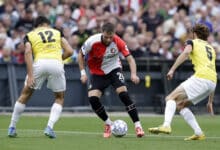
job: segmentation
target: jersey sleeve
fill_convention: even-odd
[[[91,42],[90,38],[88,39],[84,42],[84,43],[81,48],[83,55],[84,55],[88,54],[91,49]]]
[[[27,42],[30,42],[27,35],[26,34],[23,40],[24,44]]]
[[[114,37],[117,44],[117,46],[119,50],[123,55],[125,57],[126,57],[131,54],[130,53],[130,52],[126,44],[120,37],[116,36]]]
[[[191,40],[187,40],[185,43],[185,47],[187,45],[191,45],[193,48],[193,41]]]

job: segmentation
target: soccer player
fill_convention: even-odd
[[[138,84],[140,80],[136,73],[136,64],[134,58],[130,54],[128,49],[124,41],[115,34],[115,29],[113,24],[109,23],[105,23],[102,27],[102,32],[89,37],[84,43],[80,51],[78,56],[79,66],[81,73],[81,79],[82,83],[86,83],[87,77],[84,67],[85,67],[85,62],[84,57],[86,56],[88,67],[90,71],[91,77],[90,75],[90,80],[88,94],[90,104],[95,113],[105,122],[103,138],[109,138],[111,135],[111,126],[112,122],[108,116],[103,105],[101,104],[100,99],[104,91],[108,86],[112,85],[119,96],[120,100],[122,101],[125,106],[127,111],[135,125],[135,128],[137,137],[141,137],[144,136],[144,132],[140,123],[137,110],[135,104],[131,99],[128,93],[121,67],[119,56],[120,53],[125,57],[129,64],[131,72],[131,81],[136,84]]]
[[[61,114],[62,110],[62,106],[64,102],[64,93],[66,89],[66,82],[65,78],[63,60],[72,55],[73,51],[66,39],[62,36],[61,32],[50,27],[50,22],[47,18],[43,16],[38,16],[35,21],[35,28],[26,35],[24,39],[25,49],[25,57],[27,69],[27,74],[24,86],[20,96],[16,102],[14,108],[11,120],[8,131],[8,137],[17,137],[16,128],[16,124],[25,108],[26,104],[35,90],[40,89],[45,80],[47,80],[47,87],[53,91],[55,97],[55,101],[51,108],[50,115],[47,126],[44,131],[45,135],[51,138],[55,138],[56,136],[53,130],[53,126],[58,120]]]
[[[149,132],[157,134],[160,133],[171,134],[171,122],[176,110],[179,110],[180,114],[184,119],[190,126],[194,131],[193,135],[184,139],[185,140],[202,140],[206,138],[198,123],[194,115],[188,107],[189,105],[194,104],[194,105],[205,99],[205,98],[209,96],[207,107],[209,112],[213,113],[212,103],[215,89],[217,81],[217,76],[215,63],[216,57],[215,51],[211,45],[207,41],[209,34],[209,29],[205,25],[201,24],[196,24],[192,29],[193,40],[188,40],[185,47],[184,51],[179,55],[175,62],[172,66],[167,75],[168,80],[172,79],[175,71],[188,57],[190,58],[194,67],[195,72],[190,78],[183,82],[174,90],[166,97],[166,103],[164,119],[162,126],[151,128],[149,128]]]

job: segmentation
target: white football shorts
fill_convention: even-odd
[[[198,103],[203,100],[209,96],[211,92],[215,91],[216,85],[213,81],[196,77],[194,76],[192,76],[185,81],[181,83],[181,85],[184,89],[188,97],[188,100],[192,102],[194,105]]]
[[[47,88],[51,89],[54,92],[61,92],[66,90],[66,82],[65,75],[64,66],[62,62],[54,59],[40,59],[33,63],[33,71],[35,82],[35,86],[32,88],[37,89],[41,89],[42,86],[45,80],[47,80]],[[27,81],[27,76],[26,75],[25,86]]]

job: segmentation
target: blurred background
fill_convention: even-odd
[[[189,32],[191,27],[196,23],[202,23],[207,25],[210,30],[210,35],[207,41],[216,49],[217,63],[217,72],[220,68],[220,0],[40,0],[0,0],[0,101],[0,112],[12,111],[13,106],[23,86],[26,73],[26,68],[24,62],[24,49],[23,38],[27,32],[33,29],[33,21],[37,16],[42,15],[46,16],[51,22],[51,26],[62,31],[66,39],[68,40],[75,52],[73,56],[64,61],[67,81],[67,89],[65,97],[64,111],[72,112],[91,111],[87,98],[87,85],[82,85],[79,79],[80,75],[77,63],[77,58],[78,52],[84,41],[91,35],[100,32],[100,28],[102,24],[108,21],[114,24],[116,28],[116,34],[122,38],[127,44],[130,51],[136,60],[138,73],[142,82],[138,85],[133,85],[130,81],[129,67],[123,57],[121,57],[125,76],[127,83],[130,95],[137,105],[140,112],[164,113],[164,97],[181,82],[189,77],[193,72],[193,66],[188,62],[184,63],[177,71],[173,80],[168,82],[166,79],[166,74],[170,66],[177,57],[183,50],[185,41],[189,38]],[[48,111],[53,101],[53,94],[44,86],[41,91],[36,91],[28,104],[27,111]],[[102,98],[103,102],[109,111],[124,111],[124,107],[110,86],[105,92]],[[220,113],[220,98],[219,85],[217,85],[214,106],[215,113]],[[192,107],[193,111],[200,113],[206,113],[206,100],[197,105]]]

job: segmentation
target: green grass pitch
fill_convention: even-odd
[[[17,125],[18,138],[11,138],[7,137],[7,130],[10,119],[10,116],[1,114],[0,117],[0,150],[220,150],[220,116],[213,116],[213,117],[205,115],[200,116],[196,116],[201,126],[207,137],[207,139],[203,141],[183,141],[184,138],[193,134],[193,132],[180,116],[175,116],[172,125],[172,135],[155,135],[148,133],[147,129],[150,127],[157,126],[163,122],[163,116],[149,116],[141,115],[142,124],[146,134],[143,138],[136,138],[133,125],[129,117],[113,116],[112,119],[122,119],[126,121],[128,125],[128,134],[124,137],[120,138],[112,137],[108,139],[102,138],[103,124],[97,117],[81,116],[62,116],[58,123],[56,124],[54,129],[57,135],[57,139],[50,139],[43,135],[43,130],[47,122],[48,116],[35,116],[23,115]]]

